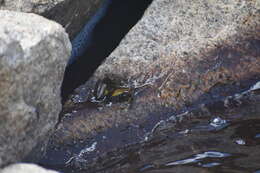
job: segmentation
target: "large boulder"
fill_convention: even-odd
[[[30,14],[17,12],[5,11],[0,10],[0,77],[0,134],[0,167],[9,163],[21,160],[40,142],[44,143],[48,140],[48,136],[56,123],[61,109],[60,96],[60,88],[66,63],[70,55],[71,45],[68,37],[61,25],[34,14]]]
[[[224,82],[225,78],[224,68],[228,69],[238,76],[240,76],[245,73],[240,67],[246,62],[254,64],[259,61],[259,49],[260,5],[259,1],[231,1],[227,2],[223,0],[206,1],[191,1],[161,0],[163,1],[154,0],[151,6],[149,7],[141,21],[131,30],[118,47],[97,70],[94,76],[99,79],[108,75],[110,76],[115,75],[124,79],[131,79],[141,84],[152,82],[153,86],[158,83],[161,94],[172,103],[176,103],[177,98],[171,96],[175,96],[183,85],[188,85],[181,92],[180,98],[189,90],[190,92],[194,91],[202,93],[204,89],[210,88],[220,81]],[[218,71],[223,71],[223,79],[216,79],[209,84],[199,81],[203,78],[208,78]],[[192,97],[198,97],[199,93],[190,95],[182,99],[189,101]],[[250,68],[243,66],[250,71],[255,71],[259,72],[257,68]],[[231,80],[238,80],[233,77],[231,76]],[[171,89],[174,92],[166,92]],[[242,47],[243,51],[239,48]]]
[[[19,163],[21,164],[17,164],[11,165],[1,170],[0,171],[2,173],[58,173],[58,172],[50,170],[49,170],[42,168],[39,166],[32,164],[25,164]]]
[[[71,99],[65,104],[62,114],[64,116],[53,137],[49,153],[53,162],[60,160],[53,157],[64,153],[64,158],[70,161],[78,158],[73,156],[74,149],[65,145],[73,146],[79,140],[79,146],[88,147],[95,146],[95,152],[89,152],[88,148],[77,153],[81,156],[85,154],[83,161],[91,159],[94,154],[106,153],[114,148],[143,140],[145,136],[157,122],[183,110],[193,109],[199,104],[206,104],[246,90],[260,79],[260,6],[259,1],[232,1],[218,0],[208,1],[200,0],[196,1],[182,0],[154,0],[141,19],[124,38],[118,46],[96,71],[93,77],[83,86],[77,89]],[[65,149],[60,147],[64,143]]]
[[[43,16],[47,18],[55,21],[59,23],[64,27],[65,27],[70,36],[70,38],[74,38],[77,33],[81,30],[84,25],[94,14],[101,5],[102,0],[76,0],[78,1],[72,0],[24,0],[20,1],[8,0],[0,0],[0,9],[5,10],[10,10],[15,11],[35,13]]]

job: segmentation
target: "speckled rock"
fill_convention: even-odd
[[[17,12],[5,11],[0,10],[0,77],[0,134],[0,167],[12,162],[19,161],[29,153],[39,142],[43,143],[48,140],[48,136],[57,121],[59,113],[61,109],[60,96],[60,87],[66,63],[70,55],[71,45],[68,37],[61,25],[34,14],[30,14]]]
[[[78,1],[72,0],[24,0],[20,1],[8,0],[0,0],[0,10],[10,10],[15,11],[35,13],[43,16],[47,18],[55,21],[59,23],[64,27],[65,27],[70,36],[70,38],[74,38],[75,36],[81,29],[84,25],[94,14],[100,6],[103,0],[76,0]]]
[[[169,72],[173,74],[169,76],[167,83],[171,83],[176,73],[182,73],[186,76],[191,75],[187,73],[192,70],[194,71],[202,69],[194,69],[192,65],[197,64],[202,61],[207,61],[211,60],[210,64],[217,69],[221,68],[222,61],[220,56],[215,56],[215,64],[212,65],[214,57],[208,58],[211,52],[215,52],[226,47],[231,47],[241,44],[239,40],[247,40],[253,42],[257,45],[259,38],[260,16],[259,12],[260,8],[260,4],[258,0],[248,1],[244,0],[236,1],[212,0],[214,1],[196,1],[158,0],[154,0],[151,6],[149,7],[141,21],[131,30],[118,47],[107,59],[100,67],[95,74],[95,78],[101,78],[108,74],[115,74],[127,78],[137,78],[140,82],[144,83],[147,78],[165,79]],[[255,50],[255,55],[259,55],[259,50]],[[212,69],[208,68],[203,71],[211,71]],[[161,89],[168,88],[165,84]],[[155,72],[158,72],[160,76],[156,75]],[[228,59],[228,57],[223,57],[223,59]]]
[[[15,165],[11,165],[1,170],[0,171],[2,173],[58,173],[58,172],[50,170],[49,170],[42,168],[39,166],[32,164],[13,164]]]

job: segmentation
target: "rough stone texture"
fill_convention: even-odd
[[[17,164],[11,165],[1,170],[0,171],[2,173],[58,173],[58,172],[50,170],[49,170],[42,168],[39,166],[32,164],[24,164],[20,163],[22,164]]]
[[[97,10],[100,6],[103,0],[21,0],[17,1],[11,0],[0,0],[0,9],[4,10],[8,10],[35,13],[43,16],[47,18],[55,21],[59,23],[64,27],[65,27],[71,38],[75,37],[76,33],[78,33],[84,25]]]
[[[213,56],[209,58],[211,52],[216,52],[222,48],[239,44],[239,40],[253,40],[257,41],[259,39],[260,15],[260,4],[258,0],[248,1],[244,0],[236,1],[215,0],[211,1],[190,1],[186,0],[182,1],[174,0],[154,0],[142,19],[128,34],[122,41],[118,48],[112,53],[96,72],[95,77],[100,78],[108,74],[115,74],[127,78],[137,78],[143,84],[148,77],[152,80],[154,78],[163,78],[167,73],[172,72],[168,83],[172,83],[174,76],[178,73],[182,73],[186,76],[190,76],[189,71],[193,70],[195,72],[202,69],[194,69],[192,65],[204,61],[211,61],[213,62],[208,62],[217,70],[221,67],[222,59],[228,59],[228,57]],[[211,68],[203,70],[210,72]],[[167,88],[166,84],[162,89]],[[154,72],[161,73],[156,75]],[[216,64],[213,61],[214,57]]]
[[[46,141],[49,133],[53,128],[58,119],[58,115],[61,109],[60,98],[60,87],[67,60],[70,56],[71,46],[68,36],[60,25],[37,15],[17,12],[4,11],[0,11],[0,77],[0,145],[0,166],[13,162],[18,161],[28,154],[31,150],[39,142]]]
[[[71,110],[77,110],[69,114],[69,118],[64,118],[57,133],[55,140],[61,140],[84,139],[88,133],[92,133],[121,124],[127,124],[139,121],[144,121],[145,117],[153,115],[158,117],[169,109],[173,111],[188,108],[197,103],[205,102],[209,102],[245,89],[260,78],[260,6],[259,1],[253,0],[228,1],[223,0],[203,1],[154,0],[150,7],[145,12],[144,16],[122,41],[118,47],[97,70],[92,79],[83,87],[80,90],[74,97],[81,101],[87,99],[81,97],[91,97],[87,93],[94,89],[94,82],[106,76],[110,78],[124,81],[128,81],[130,86],[135,87],[147,84],[139,94],[134,95],[134,100],[128,108],[120,104],[114,104],[110,107],[105,106],[100,110],[96,110],[83,103],[77,105]],[[65,105],[64,109],[68,109]]]

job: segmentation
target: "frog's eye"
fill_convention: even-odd
[[[99,99],[103,97],[107,91],[106,89],[107,85],[105,83],[101,83],[97,86],[96,91],[96,98]]]

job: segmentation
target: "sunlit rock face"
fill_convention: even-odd
[[[55,21],[59,23],[64,27],[65,27],[67,32],[68,32],[71,39],[75,37],[77,33],[81,30],[85,23],[87,21],[91,18],[100,6],[101,6],[102,0],[76,0],[78,1],[72,0],[24,0],[20,1],[8,0],[0,0],[0,10],[7,10],[25,12],[29,12],[38,14]]]
[[[141,84],[152,82],[153,88],[157,88],[162,97],[159,99],[175,104],[178,102],[182,103],[193,100],[219,82],[225,83],[227,78],[234,81],[241,80],[247,76],[252,76],[252,74],[258,72],[259,58],[259,17],[260,19],[259,11],[260,7],[258,1],[212,1],[208,2],[200,1],[193,2],[189,1],[184,1],[166,0],[160,1],[154,0],[142,19],[128,34],[121,42],[117,48],[96,71],[94,78],[103,78],[103,76],[110,76],[115,75],[125,79],[132,79],[129,81],[136,81]],[[219,72],[223,73],[221,77],[216,77]],[[246,64],[251,65],[250,69]]]
[[[61,25],[34,14],[6,11],[0,11],[0,77],[0,166],[17,161],[19,161],[29,153],[40,141],[43,145],[48,139],[48,137],[58,119],[58,115],[61,109],[60,96],[60,88],[66,63],[70,55],[71,49],[71,44],[67,35]]]

